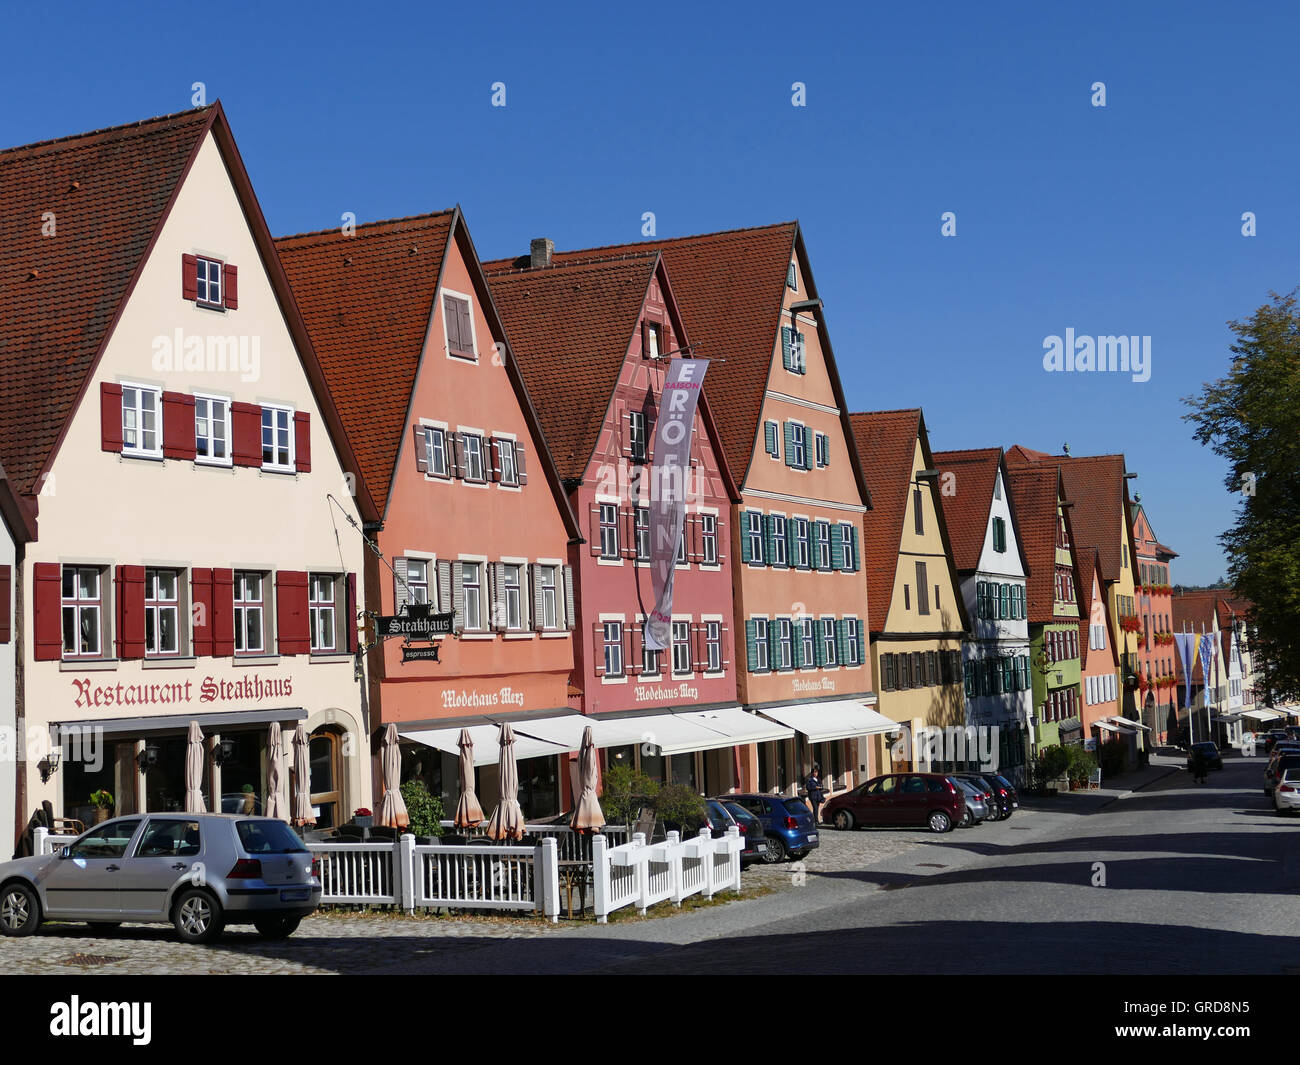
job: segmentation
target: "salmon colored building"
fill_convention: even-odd
[[[1143,710],[1143,721],[1151,725],[1160,738],[1168,738],[1171,721],[1177,722],[1178,693],[1176,689],[1177,651],[1174,640],[1171,564],[1178,554],[1158,540],[1139,497],[1131,506],[1133,540],[1136,554],[1135,595],[1137,611],[1142,627],[1138,637],[1139,689]]]
[[[866,583],[862,563],[862,517],[871,500],[858,461],[825,317],[799,225],[790,223],[590,250],[554,253],[555,264],[661,251],[693,356],[712,359],[704,387],[725,462],[739,489],[741,502],[732,507],[730,545],[740,704],[793,731],[791,736],[746,744],[740,754],[740,788],[791,794],[799,790],[813,762],[820,764],[823,781],[832,791],[861,779],[868,767],[867,734],[895,727],[870,709],[876,702],[866,640]]]
[[[1136,760],[1135,730],[1118,725],[1114,719],[1119,716],[1118,679],[1118,657],[1112,635],[1108,603],[1102,591],[1099,574],[1100,562],[1095,551],[1090,554],[1080,550],[1077,557],[1080,597],[1079,643],[1080,651],[1080,681],[1083,698],[1080,710],[1081,729],[1084,745],[1095,749],[1098,745],[1115,742],[1123,744],[1127,764]]]
[[[732,508],[739,498],[722,452],[706,395],[696,408],[685,488],[686,515],[675,568],[669,649],[655,652],[645,646],[644,625],[656,598],[651,579],[651,474],[669,364],[689,343],[663,257],[655,250],[556,262],[549,241],[539,240],[527,261],[487,263],[493,295],[531,393],[538,397],[542,425],[587,543],[570,548],[579,613],[571,704],[587,714],[607,766],[625,765],[711,795],[740,786],[739,745],[792,735],[789,729],[740,709],[737,699],[736,635],[732,596]]]
[[[580,536],[511,351],[460,209],[358,226],[353,233],[327,231],[282,238],[276,243],[368,486],[378,521],[365,528],[383,556],[367,555],[367,610],[392,616],[414,605],[453,615],[454,634],[435,638],[439,660],[411,658],[411,651],[430,645],[382,638],[369,649],[371,718],[376,726],[396,723],[403,738],[404,778],[418,776],[453,804],[457,786],[456,743],[461,727],[472,728],[481,797],[488,807],[497,800],[497,724],[507,721],[516,726],[522,805],[531,818],[560,812],[565,797],[564,764],[580,735],[552,741],[527,733],[525,720],[567,715],[576,613],[569,548]]]

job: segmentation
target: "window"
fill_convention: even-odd
[[[845,648],[845,664],[855,666],[861,664],[861,650],[860,643],[861,637],[859,620],[854,617],[844,618]]]
[[[824,571],[832,570],[832,550],[830,524],[825,521],[817,521],[816,526],[816,556],[814,560],[815,568]]]
[[[482,574],[484,564],[477,562],[467,562],[461,561],[460,567],[463,603],[463,624],[466,631],[482,631],[486,628],[484,621]]]
[[[835,666],[837,662],[837,654],[835,624],[835,618],[820,618],[822,653],[822,663],[826,666]],[[892,675],[892,663],[891,665],[891,677]],[[890,658],[893,656],[884,656]]]
[[[429,592],[428,570],[429,564],[428,560],[407,557],[405,561],[406,587],[406,602],[417,604],[426,604],[430,603]],[[402,597],[399,589],[399,602]]]
[[[264,574],[252,572],[235,572],[234,577],[235,626],[235,650],[237,654],[262,653],[265,648],[265,637],[264,618],[265,613],[264,590]]]
[[[122,385],[123,454],[161,456],[160,423],[160,406],[161,392],[157,389],[128,385]]]
[[[619,558],[618,517],[618,505],[611,503],[600,503],[599,511],[600,558],[608,560]]]
[[[168,569],[146,569],[145,580],[145,602],[146,656],[173,655],[179,653],[179,612],[177,571]]]
[[[309,619],[311,635],[311,651],[315,653],[332,652],[338,650],[336,634],[336,580],[333,575],[312,573],[309,578]],[[410,568],[408,563],[408,584]]]
[[[62,571],[62,597],[61,604],[64,657],[96,657],[101,654],[102,640],[102,614],[103,608],[101,572],[98,568],[65,566]]]
[[[722,672],[722,648],[721,621],[707,621],[705,625],[705,633],[707,664],[707,671],[711,673]]]
[[[752,620],[754,631],[754,659],[756,672],[766,672],[770,669],[769,660],[769,622],[767,618],[757,618]]]
[[[229,445],[230,435],[230,403],[228,399],[195,395],[196,460],[201,462],[226,465],[232,463]]]
[[[1006,526],[1005,519],[996,516],[993,520],[993,546],[995,551],[1000,552],[1006,552]]]
[[[829,465],[829,437],[825,434],[817,433],[815,439],[816,463],[818,467],[825,467]]]
[[[926,563],[917,561],[915,565],[917,588],[917,608],[919,614],[926,615],[930,613],[927,570]]]
[[[780,457],[778,422],[769,420],[764,422],[764,434],[765,452],[774,459]]]
[[[848,572],[855,572],[859,567],[859,560],[857,552],[856,528],[848,523],[841,523],[840,528],[843,553],[843,571]]]
[[[538,566],[537,571],[540,590],[540,620],[543,630],[554,630],[558,628],[558,595],[557,582],[558,566]]]
[[[294,466],[292,447],[293,434],[292,430],[293,412],[290,408],[270,407],[262,405],[262,464],[264,468],[292,470]]]
[[[792,562],[798,569],[809,569],[811,564],[810,529],[808,518],[794,518],[795,556]]]
[[[650,561],[650,512],[648,507],[638,506],[635,511],[636,561],[645,562]]]
[[[507,439],[497,439],[495,443],[499,466],[499,483],[506,486],[518,486],[519,482],[516,459],[515,442]]]
[[[623,648],[623,623],[618,621],[609,621],[602,624],[603,637],[604,671],[606,676],[613,677],[622,677],[624,673]]]
[[[476,358],[472,318],[468,299],[444,293],[443,304],[445,329],[449,354],[469,358]]]
[[[642,675],[649,677],[659,677],[660,671],[661,651],[653,650],[643,644],[642,649]]]
[[[787,618],[779,618],[777,622],[778,628],[778,659],[776,663],[776,669],[787,670],[793,667],[793,629],[791,619]]]
[[[502,601],[499,608],[504,611],[504,626],[509,631],[521,631],[524,627],[522,578],[523,568],[522,564],[507,564],[500,564],[502,576]]]
[[[484,469],[484,443],[482,435],[462,432],[460,436],[464,450],[464,456],[463,477],[465,481],[483,483],[486,479]]]
[[[672,659],[672,667],[674,675],[685,675],[692,673],[690,640],[691,626],[689,621],[674,621],[672,623],[671,639]]]
[[[649,358],[659,358],[662,353],[661,332],[661,326],[656,323],[647,323],[647,354]]]
[[[769,519],[772,536],[772,555],[771,562],[773,566],[787,567],[786,517],[779,515],[770,515]]]
[[[747,551],[747,560],[753,565],[761,565],[765,562],[764,549],[763,524],[763,516],[760,512],[752,511],[745,511],[745,534],[748,546]]]
[[[199,821],[173,820],[162,820],[151,818],[134,853],[136,857],[190,857],[199,855],[201,848],[200,825]]]
[[[924,522],[923,493],[921,487],[913,487],[913,494],[914,530],[917,535],[924,535]]]
[[[793,261],[788,264],[787,279],[787,287],[793,290],[797,291],[797,275],[795,263]]]
[[[222,262],[200,257],[197,260],[197,302],[211,306],[222,306]]]
[[[816,634],[814,624],[814,619],[806,617],[800,620],[801,656],[803,668],[810,668],[816,666]]]
[[[702,514],[700,518],[701,524],[701,533],[702,561],[703,565],[715,565],[719,562],[718,547],[717,516],[712,514]]]
[[[123,857],[132,838],[141,821],[137,820],[115,821],[93,829],[71,846],[71,858],[76,859],[114,859]]]
[[[646,461],[648,454],[647,419],[645,413],[640,411],[631,411],[629,415],[629,430],[631,458],[635,461],[640,462]]]
[[[425,427],[425,432],[427,444],[428,466],[428,473],[432,476],[444,478],[449,477],[448,458],[448,437],[446,429],[438,427]]]
[[[790,423],[789,428],[791,435],[791,465],[797,469],[808,469],[806,446],[806,439],[803,425],[796,423]]]

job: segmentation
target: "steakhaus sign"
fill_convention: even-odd
[[[75,708],[86,709],[109,707],[144,707],[213,702],[255,703],[292,697],[294,679],[290,676],[269,678],[253,675],[230,681],[207,676],[197,682],[193,680],[153,683],[144,682],[97,684],[90,678],[72,678]]]

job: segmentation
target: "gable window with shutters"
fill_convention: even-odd
[[[744,513],[745,531],[745,541],[744,561],[753,566],[763,566],[765,562],[763,516],[761,512],[749,510]]]
[[[823,468],[829,466],[829,436],[821,433],[817,433],[815,438],[816,442],[816,462],[817,466]]]
[[[920,536],[924,535],[924,505],[923,507],[924,496],[921,487],[914,487],[912,492],[913,500],[914,526],[914,531],[916,535]]]
[[[231,432],[231,400],[226,397],[196,394],[194,398],[195,438],[195,461],[211,465],[230,466],[233,462],[230,448]]]
[[[261,405],[262,469],[276,472],[295,472],[293,449],[294,439],[293,427],[294,411],[289,407]]]
[[[704,622],[706,654],[706,671],[710,673],[720,673],[723,669],[722,644],[722,621],[713,620]]]
[[[764,440],[765,452],[774,460],[780,460],[779,426],[777,422],[768,419],[764,424]]]
[[[804,335],[791,326],[781,326],[781,337],[784,369],[789,372],[802,375],[806,373],[806,364],[805,339]]]
[[[996,516],[993,520],[993,547],[996,552],[1005,552],[1007,549],[1006,536],[1006,523],[1004,518]]]
[[[648,427],[646,415],[643,411],[629,411],[628,418],[630,456],[633,462],[644,463],[648,458]]]
[[[267,645],[265,626],[265,574],[258,572],[236,571],[234,575],[235,653],[241,655],[265,653]]]
[[[603,639],[603,653],[604,675],[608,678],[620,678],[625,676],[623,646],[623,621],[606,621],[601,624]]]
[[[717,514],[704,513],[699,516],[702,560],[702,564],[706,566],[715,566],[719,563]]]
[[[671,630],[672,669],[674,677],[690,676],[693,672],[691,658],[691,624],[689,620],[673,620]]]
[[[102,654],[104,632],[103,627],[104,602],[102,572],[98,567],[64,566],[62,570],[62,591],[61,606],[63,641],[62,652],[64,658],[84,657],[97,658]]]
[[[484,451],[484,436],[480,433],[468,431],[462,428],[457,435],[459,452],[458,461],[463,481],[470,483],[486,483],[487,479],[485,470]]]
[[[145,574],[145,657],[157,657],[180,654],[178,572],[176,570],[148,568]]]
[[[619,541],[619,509],[617,503],[600,503],[598,509],[598,541],[601,560],[620,560]]]
[[[917,560],[915,566],[917,589],[917,614],[926,615],[930,614],[930,605],[926,563]]]
[[[448,357],[476,359],[475,330],[469,296],[444,290],[443,301],[443,315]]]
[[[311,573],[309,577],[309,596],[308,600],[310,635],[310,649],[312,653],[331,653],[339,650],[336,624],[338,579],[332,574]]]
[[[142,385],[122,384],[122,454],[127,455],[155,458],[162,458],[162,444],[160,428],[161,405],[161,389]]]

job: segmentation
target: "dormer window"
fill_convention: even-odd
[[[234,309],[238,308],[237,287],[237,269],[234,265],[209,257],[186,254],[182,256],[183,278],[183,297],[194,302],[199,306],[216,309]]]
[[[205,259],[200,257],[197,261],[197,302],[213,306],[222,306],[222,265],[219,261]]]

